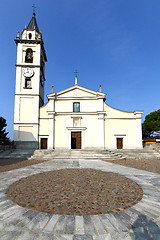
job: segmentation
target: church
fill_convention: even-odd
[[[106,94],[102,93],[101,89],[97,92],[78,85],[78,80],[76,74],[74,85],[58,92],[51,91],[47,96],[48,102],[44,105],[45,67],[47,59],[43,39],[36,20],[34,11],[33,15],[27,27],[22,31],[22,35],[18,32],[15,42],[17,46],[16,80],[15,95],[14,124],[14,140],[17,148],[48,149],[138,149],[142,148],[142,137],[141,116],[143,111],[126,112],[115,109],[106,104]]]

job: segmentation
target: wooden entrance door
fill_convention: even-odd
[[[117,149],[123,149],[123,138],[117,138]]]
[[[71,149],[81,149],[81,132],[71,132]]]
[[[47,149],[47,140],[49,139],[45,138],[41,138],[41,149]]]

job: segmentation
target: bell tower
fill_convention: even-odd
[[[44,105],[44,94],[45,72],[45,63],[47,59],[44,47],[44,43],[42,37],[42,35],[38,27],[34,10],[33,15],[27,27],[24,28],[20,37],[19,31],[15,40],[17,47],[16,77],[15,98],[14,123],[14,140],[17,147],[24,148],[38,148],[39,126],[39,111],[40,107]]]

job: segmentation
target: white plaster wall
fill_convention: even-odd
[[[21,64],[23,60],[22,61],[23,57],[23,45],[20,43],[18,43],[17,46],[17,64]]]
[[[28,124],[30,125],[25,124],[21,125],[15,124],[14,127],[14,141],[38,141],[38,134],[37,136],[38,130],[38,125],[34,125]]]
[[[18,134],[19,136],[19,126],[16,124],[14,124],[14,128],[13,137],[14,141],[18,141],[18,136],[19,138]]]
[[[45,118],[47,119],[40,119],[39,134],[40,135],[49,135],[49,119]]]
[[[79,89],[75,89],[67,91],[66,92],[59,95],[59,98],[63,97],[67,98],[66,97],[68,98],[73,97],[78,97],[76,98],[83,97],[93,97],[93,93],[90,93],[90,92]]]
[[[105,124],[105,148],[114,149],[117,147],[116,144],[116,138],[118,137],[122,137],[124,141],[124,143],[123,148],[130,149],[142,148],[142,140],[141,121],[141,117],[142,111],[138,112],[126,112],[115,109],[111,107],[104,103],[104,110],[106,111]]]
[[[33,122],[34,120],[34,98],[32,97],[21,97],[20,100],[20,117],[19,121],[24,122]]]
[[[136,118],[134,113],[132,112],[127,112],[116,109],[115,109],[111,107],[105,103],[104,104],[104,111],[106,111],[107,118]]]
[[[68,135],[68,131],[67,127],[72,126],[73,122],[73,121],[70,116],[56,116],[55,119],[55,148],[68,148],[68,141],[69,137]]]
[[[95,148],[100,147],[99,136],[99,130],[96,126],[98,125],[98,116],[96,115],[83,115],[81,119],[81,125],[79,130],[79,128],[75,128],[71,130],[66,129],[71,127],[73,127],[73,117],[72,119],[71,115],[62,115],[60,116],[56,116],[55,119],[55,147],[58,148],[70,148],[70,138],[69,133],[70,135],[72,131],[81,131],[82,133],[82,139],[84,148]],[[86,128],[85,130],[83,129],[83,130],[80,128]]]
[[[19,136],[18,136],[20,140],[24,140],[29,141],[35,140],[34,137],[34,135],[33,126],[19,126]]]
[[[84,142],[85,140],[84,148],[98,148],[100,147],[99,130],[99,126],[98,126],[99,124],[98,115],[83,115],[82,119],[81,120],[81,125],[82,127],[86,127],[85,133],[85,137]]]
[[[55,101],[55,111],[58,112],[73,112],[73,103],[75,102],[79,102],[80,104],[80,112],[93,112],[100,111],[101,108],[102,110],[103,105],[102,103],[102,107],[100,107],[99,102],[100,101],[96,99],[90,100],[86,100],[76,99],[74,100],[65,100]]]
[[[138,146],[137,137],[136,124],[136,120],[134,119],[128,120],[130,119],[106,119],[105,122],[105,148],[110,149],[116,149],[116,138],[119,137],[124,137],[124,143],[123,148],[130,149],[139,147]]]
[[[40,108],[40,118],[47,118],[48,120],[48,115],[47,111],[49,111],[49,103],[48,101],[45,105]]]

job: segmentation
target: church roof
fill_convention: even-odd
[[[33,15],[27,27],[27,30],[34,30],[35,29],[39,34],[39,30],[37,22],[35,16],[35,12],[33,12]]]

